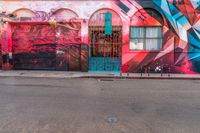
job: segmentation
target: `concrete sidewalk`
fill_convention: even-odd
[[[105,73],[87,72],[76,72],[58,71],[45,71],[21,70],[12,70],[8,71],[0,70],[0,77],[5,77],[3,76],[10,77],[33,77],[52,78],[118,78],[137,79],[187,79],[196,80],[200,80],[200,74],[165,74],[161,75],[161,74],[150,73],[149,75],[144,73],[143,72],[142,77],[140,73],[129,73],[131,74],[123,73],[121,76],[120,73]]]

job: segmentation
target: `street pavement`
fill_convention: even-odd
[[[0,77],[0,133],[200,133],[200,80],[181,80],[137,79],[123,79],[101,78],[44,78],[22,77]]]

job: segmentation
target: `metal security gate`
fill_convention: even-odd
[[[32,50],[28,52],[25,52],[17,53],[13,55],[14,67],[15,69],[19,69],[24,70],[24,69],[37,70],[55,70],[56,68],[56,44],[35,44],[32,48]]]
[[[88,45],[84,44],[78,45],[80,44],[70,44],[72,45],[67,45],[64,49],[66,50],[57,50],[56,62],[57,62],[56,70],[65,71],[88,71],[88,63],[87,65],[88,59]]]
[[[70,29],[69,22],[57,24],[56,26],[49,25],[51,24],[44,22],[39,23],[31,22],[26,22],[22,23],[21,22],[17,23],[11,23],[12,33],[12,49],[13,65],[14,69],[29,70],[49,70],[72,71],[88,71],[88,45],[82,43],[79,36],[80,28],[78,30]],[[75,24],[79,26],[81,23],[73,23]]]
[[[71,45],[69,48],[69,56],[70,58],[68,62],[69,62],[68,67],[69,65],[69,70],[72,71],[80,71],[81,69],[81,45],[73,45],[75,46]]]
[[[56,47],[57,47],[55,35],[55,27],[50,25],[47,23],[34,23],[26,22],[22,23],[21,22],[17,23],[11,23],[12,35],[12,47],[13,63],[14,69],[19,69],[42,70],[56,70]]]
[[[122,27],[120,26],[113,26],[112,29],[112,33],[113,34],[109,35],[104,34],[104,26],[90,26],[89,29],[89,38],[90,46],[89,65],[89,71],[95,71],[100,72],[105,71],[118,72],[120,71],[121,61],[121,54],[122,36]]]

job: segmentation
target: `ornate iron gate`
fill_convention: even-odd
[[[89,29],[89,38],[90,46],[89,65],[89,71],[113,71],[118,72],[120,71],[121,61],[121,54],[122,36],[122,27],[120,26],[113,26],[112,29],[112,34],[110,35],[106,35],[104,30],[104,26],[90,26]]]

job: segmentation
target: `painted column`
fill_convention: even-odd
[[[3,36],[2,47],[2,58],[3,62],[2,67],[3,70],[11,70],[13,66],[12,59],[12,41],[11,28],[10,24],[7,23],[5,26],[6,32],[5,30],[3,34],[4,38]]]

